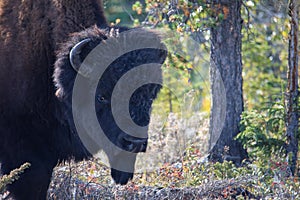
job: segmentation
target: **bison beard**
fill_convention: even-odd
[[[15,199],[45,199],[53,168],[60,162],[72,159],[79,161],[92,156],[82,143],[75,127],[72,110],[72,95],[75,78],[81,74],[77,72],[79,66],[90,52],[98,45],[110,38],[117,38],[120,33],[128,30],[128,28],[118,27],[109,27],[103,14],[102,3],[95,0],[80,1],[76,0],[42,0],[38,1],[32,0],[25,1],[17,0],[0,2],[0,65],[1,69],[0,78],[0,154],[1,170],[5,175],[25,162],[31,163],[31,167],[22,174],[19,180],[7,187]],[[112,152],[110,147],[106,143],[101,147],[107,153],[111,166],[121,166],[125,160],[128,164],[126,172],[115,168],[111,168],[111,174],[116,183],[126,184],[133,176],[136,153],[146,151],[147,140],[128,135],[118,127],[113,117],[110,104],[113,90],[119,79],[128,71],[143,64],[154,63],[163,63],[166,57],[166,50],[149,48],[128,52],[115,60],[106,70],[98,83],[95,98],[95,108],[98,121],[105,134],[112,144],[126,151],[122,153]],[[147,84],[137,89],[131,96],[129,106],[130,114],[134,122],[141,126],[148,126],[152,101],[160,90],[160,86],[155,84]],[[136,34],[143,35],[144,39],[150,38],[160,40],[154,33],[137,28]],[[74,49],[72,57],[69,53]],[[101,68],[101,62],[96,66]],[[161,70],[157,74],[161,77]]]

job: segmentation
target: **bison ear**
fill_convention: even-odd
[[[71,50],[69,55],[69,59],[70,63],[74,70],[78,72],[80,74],[84,76],[86,76],[86,73],[82,72],[82,70],[80,70],[80,67],[83,61],[82,60],[80,55],[85,47],[86,47],[91,40],[90,38],[86,39],[85,39],[77,43]]]

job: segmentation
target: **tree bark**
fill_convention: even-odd
[[[289,6],[290,26],[289,38],[288,61],[288,71],[287,75],[288,77],[288,81],[286,99],[286,108],[287,112],[286,127],[287,144],[286,148],[286,152],[292,154],[291,159],[290,166],[293,176],[296,171],[297,158],[298,148],[298,137],[297,139],[299,124],[298,101],[299,96],[298,77],[298,56],[299,52],[298,48],[299,36],[298,18],[299,6],[298,0],[290,0]]]
[[[242,0],[213,0],[213,12],[217,16],[223,15],[223,19],[215,26],[211,28],[211,56],[210,60],[211,64],[210,70],[211,86],[212,102],[210,120],[210,151],[209,160],[222,162],[224,160],[230,160],[238,165],[248,156],[246,151],[238,141],[234,140],[234,137],[240,132],[239,128],[241,116],[243,109],[242,72],[241,45],[241,33],[242,25],[241,10]]]

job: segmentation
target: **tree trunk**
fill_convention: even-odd
[[[230,160],[239,165],[243,159],[248,157],[246,151],[238,141],[234,140],[234,138],[239,132],[240,121],[243,110],[242,74],[241,45],[241,31],[242,25],[241,10],[242,0],[214,0],[213,11],[217,16],[223,14],[223,20],[211,29],[211,56],[210,60],[211,64],[210,70],[211,86],[212,102],[210,120],[210,160],[222,162],[224,160]]]
[[[292,153],[291,159],[290,166],[293,176],[296,171],[297,158],[298,148],[298,139],[297,139],[299,124],[298,101],[299,96],[298,83],[298,40],[299,42],[298,33],[298,13],[299,9],[298,0],[290,0],[289,7],[290,24],[289,41],[289,47],[288,51],[289,55],[288,60],[288,82],[286,100],[287,115],[286,124],[287,147],[286,148],[287,153]]]

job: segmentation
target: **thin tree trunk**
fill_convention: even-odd
[[[241,31],[242,25],[241,10],[242,0],[236,0],[232,1],[228,0],[214,0],[214,11],[218,16],[221,12],[224,16],[224,19],[216,26],[211,29],[211,66],[210,71],[211,85],[212,103],[210,119],[210,160],[216,161],[231,160],[236,164],[240,164],[242,160],[248,157],[247,153],[240,143],[233,138],[240,132],[239,128],[241,116],[243,109],[242,75],[241,42]]]
[[[290,166],[293,176],[296,171],[297,158],[298,148],[298,139],[297,139],[299,124],[298,101],[299,96],[298,79],[298,53],[299,55],[298,46],[299,38],[298,31],[299,33],[298,26],[298,19],[299,5],[298,0],[290,0],[289,7],[290,24],[289,43],[289,47],[288,51],[289,55],[288,60],[288,82],[286,100],[287,112],[286,127],[287,145],[286,149],[287,153],[291,153],[292,154]]]
[[[170,89],[168,92],[168,96],[169,108],[169,112],[172,113],[173,111],[172,98],[172,94]]]

